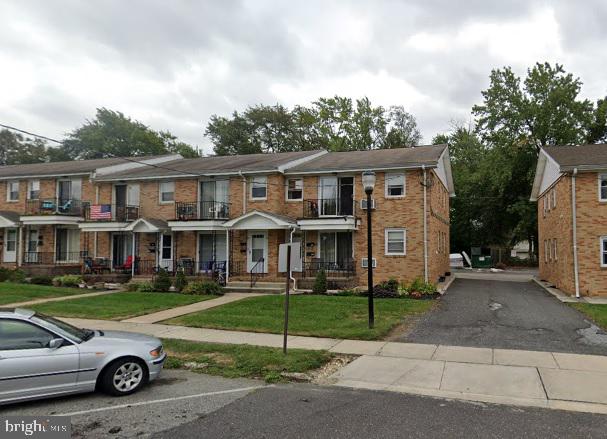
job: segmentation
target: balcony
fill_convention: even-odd
[[[49,199],[27,200],[26,203],[25,215],[61,215],[82,217],[85,209],[89,207],[89,203],[74,199],[48,198]]]
[[[139,206],[133,205],[120,206],[109,204],[93,204],[87,203],[87,204],[84,210],[84,216],[85,220],[94,222],[99,221],[105,221],[128,222],[133,221],[139,218]]]
[[[337,198],[329,198],[327,199],[306,199],[303,203],[303,218],[308,219],[313,219],[327,217],[339,217],[354,216],[356,204],[354,200],[344,200]]]
[[[217,201],[203,201],[199,202],[179,202],[175,203],[175,220],[178,221],[203,220],[227,220],[230,216],[230,203]]]

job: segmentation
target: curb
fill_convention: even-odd
[[[441,296],[445,294],[455,279],[456,277],[454,273],[452,273],[450,277],[449,275],[449,279],[441,289],[439,289],[439,292]]]
[[[546,285],[541,281],[534,276],[532,279],[535,283],[547,292],[557,299],[563,303],[586,303],[586,300],[583,298],[578,299],[574,297],[567,295],[557,288],[553,288]]]

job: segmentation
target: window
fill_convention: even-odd
[[[555,187],[552,191],[552,207],[555,208],[556,208],[556,203],[557,199],[556,195],[556,189]]]
[[[55,337],[50,333],[36,326],[26,322],[15,320],[4,319],[0,321],[0,350],[8,350],[39,349],[48,347],[50,341]]]
[[[544,195],[543,202],[543,215],[545,218],[548,209],[547,204],[548,198],[545,196]]]
[[[601,262],[601,266],[603,267],[607,267],[607,236],[604,236],[600,238]]]
[[[599,200],[602,201],[607,201],[607,174],[600,174],[599,177]]]
[[[553,239],[554,255],[554,260],[556,261],[558,260],[557,245],[557,239],[555,238]]]
[[[28,199],[32,200],[36,200],[39,199],[40,189],[40,181],[38,180],[29,180],[28,183],[28,191],[27,195]]]
[[[544,259],[547,264],[548,261],[548,241],[546,240],[544,240]]]
[[[405,229],[385,229],[385,255],[406,255],[406,247],[405,243],[406,237],[406,233]]]
[[[167,181],[165,182],[160,182],[159,185],[160,203],[170,203],[174,201],[174,197],[175,185],[174,181]]]
[[[11,181],[7,182],[7,201],[11,201],[11,202],[20,200],[19,199],[19,181]]]
[[[295,179],[287,179],[287,200],[302,200],[303,194],[303,181],[300,177]]]
[[[394,197],[401,197],[405,195],[405,173],[385,173],[385,195],[387,198]]]
[[[366,257],[361,259],[361,267],[364,268],[368,268],[368,257],[367,259]],[[376,258],[372,258],[372,268],[376,268],[377,266],[377,262]]]
[[[267,198],[267,176],[260,176],[258,177],[253,177],[251,180],[251,190],[250,199],[256,199],[263,200]]]

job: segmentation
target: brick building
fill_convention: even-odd
[[[568,293],[578,295],[607,295],[607,144],[545,147],[540,151],[531,200],[537,201],[538,217],[539,259],[540,278],[553,284],[558,288]]]
[[[302,271],[294,274],[303,283],[314,278],[321,267],[336,284],[361,285],[366,284],[366,208],[361,176],[363,170],[374,170],[377,178],[373,198],[373,236],[375,275],[377,282],[393,277],[403,281],[421,277],[434,282],[449,269],[449,198],[453,193],[449,154],[446,145],[410,148],[333,153],[315,151],[185,159],[177,155],[139,158],[137,162],[113,159],[0,167],[0,225],[4,230],[1,255],[3,265],[18,266],[33,272],[89,271],[102,273],[121,272],[134,275],[150,275],[160,267],[172,272],[182,269],[192,275],[213,275],[220,271],[230,280],[248,280],[253,277],[273,281],[285,278],[278,271],[278,248],[280,243],[299,240],[302,244]]]

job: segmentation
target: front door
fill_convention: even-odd
[[[266,273],[268,264],[267,245],[267,232],[263,231],[249,231],[248,238],[247,263],[249,273],[252,271],[260,273]]]
[[[38,256],[38,247],[39,233],[37,229],[31,229],[28,231],[27,244],[27,250],[25,254],[25,262],[30,263],[39,263]]]
[[[160,257],[159,266],[167,271],[172,272],[173,270],[173,238],[172,234],[161,234],[161,240]]]
[[[112,235],[112,267],[119,267],[123,266],[126,262],[128,257],[132,255],[133,251],[132,246],[132,235],[128,234],[121,233],[117,233]]]
[[[12,263],[16,262],[17,244],[17,229],[11,228],[5,229],[4,244],[4,248],[3,261],[7,263]]]
[[[214,269],[222,269],[225,265],[227,254],[225,233],[200,233],[199,238],[199,245],[198,266],[200,271],[205,272],[211,271]]]

